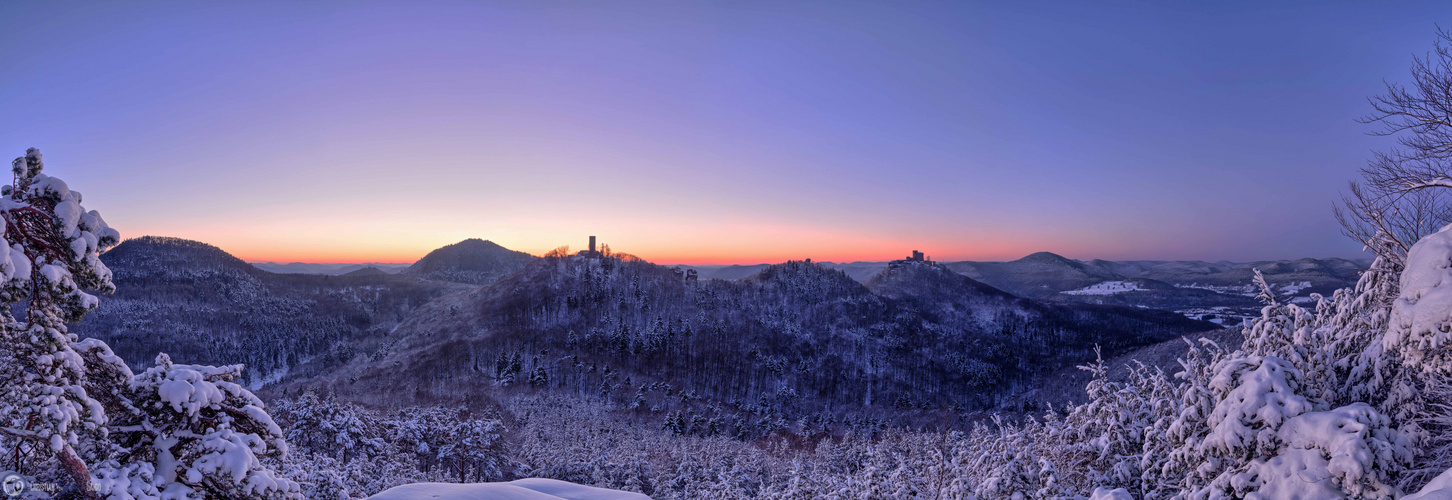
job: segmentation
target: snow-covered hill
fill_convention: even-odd
[[[865,286],[839,271],[799,261],[772,266],[740,281],[686,280],[669,268],[632,260],[571,256],[544,258],[486,287],[436,300],[415,313],[388,336],[390,341],[330,375],[289,382],[290,390],[312,388],[375,404],[427,404],[493,394],[507,387],[532,387],[595,395],[670,411],[709,408],[746,434],[759,434],[775,415],[931,413],[945,406],[981,408],[993,405],[993,391],[1008,381],[1091,359],[1094,345],[1115,352],[1212,327],[1168,312],[1119,307],[1043,303],[1012,296],[928,263],[884,271]]]
[[[984,283],[1019,296],[1043,300],[1131,306],[1176,311],[1188,317],[1234,326],[1259,313],[1251,280],[1254,269],[1260,269],[1278,294],[1290,300],[1309,301],[1312,293],[1328,294],[1336,289],[1350,286],[1370,261],[1333,258],[1246,262],[1074,260],[1048,252],[1039,252],[1012,262],[984,262],[966,261],[942,263],[948,268]],[[693,266],[703,279],[741,280],[770,265]],[[863,262],[843,263],[821,262],[823,266],[844,271],[858,281],[866,281],[888,266],[888,262]]]
[[[425,281],[414,277],[381,273],[341,276],[271,273],[259,269],[211,245],[183,239],[147,236],[127,240],[100,257],[113,273],[117,291],[106,298],[72,330],[81,336],[102,339],[134,367],[146,366],[160,351],[191,362],[219,364],[245,363],[249,382],[259,383],[308,370],[320,370],[353,357],[361,345],[374,342],[423,303],[467,285]]]

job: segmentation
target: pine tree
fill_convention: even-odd
[[[63,181],[45,174],[41,153],[33,148],[12,163],[15,184],[0,190],[0,213],[7,227],[0,241],[0,426],[0,433],[33,443],[60,462],[83,494],[94,496],[89,467],[76,451],[82,437],[102,438],[107,420],[101,404],[86,389],[86,363],[73,346],[80,339],[67,332],[66,321],[75,321],[97,305],[97,298],[82,290],[113,291],[110,271],[98,260],[99,253],[119,242],[119,234],[108,226],[97,212],[84,210],[80,193],[71,191]],[[25,301],[25,317],[16,319],[11,313],[12,306]],[[97,368],[115,372],[117,367]]]
[[[98,305],[98,299],[86,291],[112,293],[111,272],[99,259],[99,253],[119,243],[119,234],[108,226],[98,212],[83,209],[81,195],[59,179],[45,174],[40,152],[32,148],[11,164],[15,183],[0,190],[0,216],[7,226],[0,240],[0,434],[29,444],[43,455],[38,460],[54,459],[73,481],[74,494],[92,499],[104,494],[117,499],[196,498],[287,498],[298,496],[297,485],[277,476],[259,460],[287,453],[279,430],[257,398],[231,381],[242,374],[242,366],[214,367],[172,364],[163,354],[155,366],[137,377],[103,341],[81,340],[66,328]],[[24,317],[16,317],[11,310],[24,302]]]

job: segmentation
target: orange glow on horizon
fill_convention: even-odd
[[[327,214],[304,220],[272,207],[207,222],[120,227],[124,238],[145,235],[173,236],[211,244],[245,261],[289,263],[413,263],[435,249],[472,238],[489,240],[506,248],[538,256],[564,245],[575,251],[583,250],[590,234],[616,252],[628,253],[658,264],[728,265],[773,263],[806,259],[836,262],[881,262],[904,258],[915,249],[938,261],[1010,261],[1038,251],[1053,251],[1070,257],[1113,258],[1112,239],[1087,235],[1044,235],[1014,228],[958,226],[945,230],[937,224],[867,221],[829,221],[769,220],[738,215],[705,220],[669,212],[594,214],[584,211],[499,214],[465,225],[430,212],[388,215],[372,219]]]
[[[974,248],[954,248],[944,244],[922,244],[885,242],[849,251],[824,249],[756,248],[727,249],[691,247],[635,249],[627,246],[611,245],[609,241],[600,241],[614,252],[630,254],[660,265],[745,265],[768,264],[807,259],[820,262],[882,262],[904,258],[914,250],[923,251],[930,259],[946,262],[972,260],[977,261],[1002,261],[1013,260],[1038,251],[1030,245],[999,244],[990,246],[978,245]],[[247,244],[234,248],[224,245],[210,243],[247,262],[332,264],[371,263],[407,264],[416,262],[429,252],[457,241],[433,247],[385,251],[360,245],[328,252],[306,252],[301,249],[266,248],[261,245]],[[508,249],[540,256],[559,246],[549,247],[512,246],[507,241],[490,240]],[[582,243],[568,245],[572,253],[582,250],[587,246]],[[948,250],[939,254],[935,249]]]

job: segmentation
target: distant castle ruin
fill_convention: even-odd
[[[917,263],[934,264],[929,257],[925,256],[923,252],[916,250],[912,250],[911,254],[903,259],[891,261],[889,264],[889,269],[895,269],[903,265],[910,263]]]
[[[589,257],[600,257],[602,254],[597,249],[596,240],[596,236],[592,235],[589,238],[588,249],[578,252],[578,256]]]

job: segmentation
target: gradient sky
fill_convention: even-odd
[[[1437,23],[1452,27],[1452,3],[1120,2],[259,2],[113,3],[6,2],[0,5],[0,152],[11,157],[41,147],[50,172],[67,180],[126,237],[157,234],[207,241],[247,260],[411,262],[436,247],[474,236],[536,254],[595,235],[615,249],[665,263],[750,263],[809,257],[824,260],[887,260],[919,248],[939,260],[1004,260],[1043,250],[1077,258],[1239,260],[1363,255],[1336,227],[1330,206],[1372,150],[1389,144],[1355,121],[1384,80],[1405,80],[1411,58],[1430,49]]]

